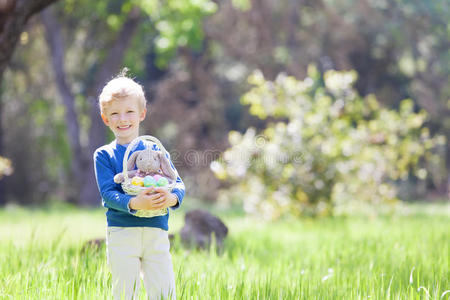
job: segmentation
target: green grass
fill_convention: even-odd
[[[427,206],[416,206],[407,214],[374,219],[356,218],[286,220],[269,223],[237,213],[221,213],[230,230],[223,254],[218,254],[214,251],[200,251],[185,249],[176,241],[172,248],[178,299],[450,299],[450,280],[449,255],[450,229],[449,204],[432,209]],[[92,238],[103,237],[105,232],[105,219],[103,209],[80,209],[60,207],[49,209],[27,209],[16,207],[0,209],[0,299],[111,299],[110,277],[105,258],[105,249],[82,251],[83,242]],[[171,214],[170,231],[175,233],[182,227],[184,211],[179,210]],[[141,295],[143,300],[146,293],[142,290]]]

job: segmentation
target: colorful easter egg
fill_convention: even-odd
[[[168,182],[167,178],[163,177],[160,177],[157,182],[157,186],[161,186],[160,187],[168,185],[169,182]]]
[[[155,179],[156,183],[162,176],[158,174],[154,175],[153,178]]]
[[[146,176],[143,180],[143,185],[146,187],[156,186],[157,185],[157,181],[151,176],[147,175],[149,176]]]
[[[131,185],[140,186],[144,186],[143,179],[143,178],[136,176],[135,175],[132,179],[131,183],[133,184]]]

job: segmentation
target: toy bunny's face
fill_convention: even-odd
[[[156,172],[160,169],[160,165],[161,165],[159,156],[157,152],[150,149],[146,149],[146,150],[140,152],[136,160],[136,165],[138,169],[143,171],[146,172]]]

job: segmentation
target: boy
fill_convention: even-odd
[[[170,163],[177,176],[176,187],[170,192],[163,188],[150,188],[141,192],[136,197],[125,194],[119,184],[114,183],[113,176],[122,171],[123,158],[128,144],[139,135],[139,125],[146,117],[146,101],[142,87],[134,81],[124,75],[120,75],[106,84],[99,97],[99,101],[101,116],[105,125],[109,127],[116,139],[112,142],[97,149],[94,154],[95,171],[97,183],[102,199],[103,206],[107,208],[107,253],[108,263],[111,269],[113,284],[114,299],[131,299],[137,296],[140,284],[140,272],[143,277],[144,284],[150,299],[171,298],[175,299],[175,284],[168,237],[168,215],[144,218],[134,216],[137,209],[145,209],[178,208],[183,199],[185,191],[184,184],[172,163]],[[141,150],[145,147],[142,142],[134,150]],[[166,157],[171,161],[167,152]]]

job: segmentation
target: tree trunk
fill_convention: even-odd
[[[90,159],[84,170],[82,178],[83,180],[80,188],[79,203],[84,206],[90,206],[99,205],[101,202],[100,197],[96,183],[93,160],[93,154],[95,150],[106,142],[106,130],[105,126],[100,119],[100,115],[95,105],[96,97],[92,96],[88,96],[89,103],[91,103],[91,114],[90,112],[91,125],[89,135],[89,148],[84,153],[86,159]]]
[[[11,58],[18,40],[29,18],[57,0],[8,0],[0,2],[0,81],[1,83],[3,74]]]
[[[50,7],[41,13],[41,19],[45,29],[45,35],[50,52],[49,57],[51,61],[56,84],[63,103],[66,109],[65,116],[66,114],[67,133],[69,138],[69,142],[72,153],[71,166],[71,177],[72,185],[76,189],[69,192],[69,202],[76,202],[75,191],[78,191],[82,183],[83,171],[87,166],[87,162],[83,153],[80,141],[80,128],[78,119],[78,115],[75,108],[75,98],[67,82],[64,64],[64,55],[65,49],[59,26],[54,14],[54,10]]]
[[[0,83],[0,157],[4,154],[3,137],[3,127],[1,126],[2,122],[1,119],[3,107],[3,102],[1,97],[2,93],[1,81]],[[0,179],[0,206],[6,204],[5,191],[4,181]],[[1,174],[0,176],[1,178]]]
[[[42,21],[46,30],[46,38],[51,54],[52,65],[55,76],[55,80],[63,103],[66,108],[67,132],[70,142],[71,152],[73,153],[71,170],[74,177],[78,179],[75,185],[76,187],[70,197],[76,203],[82,205],[99,205],[101,202],[96,183],[92,158],[95,150],[106,142],[106,128],[101,120],[97,104],[97,98],[101,90],[105,84],[114,74],[118,72],[122,64],[125,52],[136,29],[140,21],[140,12],[138,8],[133,8],[129,14],[127,19],[112,45],[106,59],[102,63],[98,72],[94,75],[95,80],[94,83],[88,84],[86,99],[90,106],[90,114],[91,124],[89,132],[89,145],[85,148],[82,147],[80,141],[80,128],[78,120],[78,114],[73,103],[75,98],[68,85],[64,68],[64,51],[63,40],[59,29],[60,25],[57,21],[51,8],[42,13]]]

